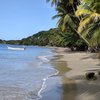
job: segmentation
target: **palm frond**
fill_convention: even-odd
[[[50,0],[46,0],[46,2],[50,2],[51,1],[51,6],[56,5],[57,5],[57,4],[59,0]]]
[[[90,18],[88,16],[85,20],[81,21],[78,28],[78,32],[81,33],[85,30],[90,22]]]
[[[64,13],[60,13],[52,17],[52,19],[58,18],[64,15],[62,14]]]
[[[99,28],[95,28],[97,29],[93,32],[93,35],[89,42],[90,42],[91,47],[92,46],[95,46],[100,45],[100,26]]]
[[[63,17],[59,18],[59,19],[57,23],[57,25],[60,29],[62,27],[63,23]]]
[[[65,15],[64,20],[63,18],[62,30],[63,32],[65,30],[67,21],[69,20],[69,15]]]
[[[81,21],[78,28],[78,32],[80,33],[84,32],[82,31],[85,30],[88,26],[90,24],[95,23],[100,20],[100,14],[94,13],[93,13],[89,16],[88,16]]]
[[[58,13],[61,12],[66,13],[66,11],[63,7],[59,6],[56,8],[56,10]]]
[[[86,9],[78,9],[75,14],[77,14],[75,15],[79,17],[80,16],[84,16],[92,13],[90,12],[92,11],[90,11]]]
[[[100,1],[95,3],[94,4],[92,8],[95,12],[100,14]]]

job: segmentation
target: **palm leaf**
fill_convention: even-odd
[[[63,17],[59,18],[59,19],[57,23],[57,25],[60,29],[62,27],[63,23]]]
[[[59,14],[59,12],[66,13],[66,11],[63,7],[59,6],[56,8],[57,13],[58,12]]]
[[[52,19],[58,18],[64,15],[61,13],[58,14],[52,17]]]
[[[45,0],[48,2],[52,1],[51,2],[51,6],[56,5],[57,5],[57,4],[59,0],[51,0],[53,1],[49,0]]]
[[[95,12],[100,14],[100,1],[95,3],[94,4],[92,8]]]
[[[96,22],[100,20],[100,14],[94,13],[92,13],[92,14],[84,18],[80,23],[79,27],[78,28],[78,32],[80,33],[88,27],[88,25]]]
[[[80,16],[84,16],[92,13],[90,12],[92,11],[90,11],[86,9],[78,9],[75,14],[77,14],[75,15],[79,17]]]
[[[100,27],[96,29],[93,33],[93,35],[89,42],[90,42],[90,45],[93,46],[98,46],[98,43],[100,46]]]
[[[69,20],[69,15],[65,15],[64,20],[63,18],[62,30],[63,32],[65,30],[67,21]]]

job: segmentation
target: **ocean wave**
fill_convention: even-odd
[[[46,87],[46,81],[51,77],[57,76],[59,73],[59,71],[55,69],[56,71],[56,72],[50,75],[43,79],[43,83],[40,90],[38,92],[38,97],[40,97],[36,100],[40,100],[42,97],[41,92],[42,94],[42,92]]]
[[[48,56],[38,56],[37,58],[43,61],[45,61],[49,62],[50,60],[46,57]]]

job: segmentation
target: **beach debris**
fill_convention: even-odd
[[[89,72],[85,74],[86,79],[89,80],[96,80],[97,79],[94,72]]]

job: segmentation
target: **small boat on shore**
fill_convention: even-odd
[[[25,47],[14,47],[8,46],[6,47],[10,50],[25,50]]]

